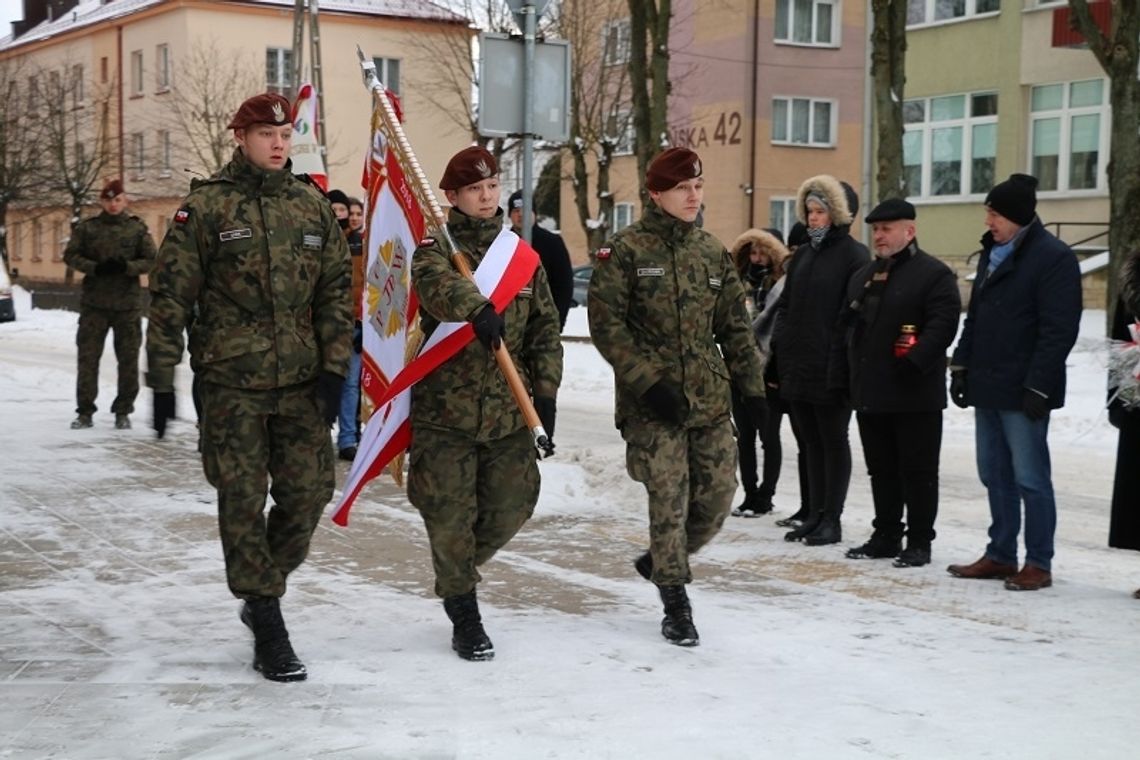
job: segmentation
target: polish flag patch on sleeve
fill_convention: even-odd
[[[183,224],[189,220],[190,216],[190,211],[185,208],[181,208],[174,214],[174,221],[179,224]]]
[[[611,247],[603,247],[596,250],[595,258],[599,260],[605,260],[610,258],[611,254]]]

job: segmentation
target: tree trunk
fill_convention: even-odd
[[[661,150],[667,134],[667,109],[669,90],[669,30],[671,18],[671,0],[628,0],[630,12],[630,54],[629,69],[632,91],[633,116],[637,141],[636,150],[642,206],[648,205],[650,201],[644,185],[644,178],[648,165]]]
[[[879,202],[892,198],[902,198],[919,192],[921,188],[906,188],[903,158],[903,106],[905,79],[906,31],[907,3],[903,0],[873,0],[873,28],[871,38],[871,54],[877,140],[877,196]]]

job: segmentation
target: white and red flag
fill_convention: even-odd
[[[293,107],[293,139],[290,157],[292,161],[292,170],[294,174],[308,174],[323,191],[328,192],[328,180],[317,131],[317,98],[315,88],[306,82],[300,89]]]

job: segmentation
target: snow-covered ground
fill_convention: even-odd
[[[543,492],[533,520],[483,571],[480,599],[498,657],[491,663],[460,662],[449,649],[449,625],[432,591],[431,567],[421,521],[398,488],[386,480],[368,485],[346,530],[322,522],[308,563],[295,574],[282,608],[311,679],[303,684],[270,684],[250,669],[251,642],[225,586],[211,491],[200,473],[194,425],[180,421],[162,443],[148,430],[150,393],[142,391],[133,431],[114,431],[106,409],[115,391],[110,347],[106,349],[95,429],[73,432],[75,314],[31,310],[27,294],[17,288],[18,320],[0,329],[0,758],[1035,758],[1131,758],[1140,703],[1140,603],[1128,596],[1140,583],[1140,556],[1105,548],[1115,437],[1103,414],[1103,312],[1087,311],[1070,365],[1069,404],[1054,416],[1050,437],[1060,512],[1054,588],[1036,593],[1009,593],[997,582],[964,581],[945,574],[946,564],[976,559],[985,545],[988,510],[973,464],[973,414],[952,407],[946,414],[941,507],[933,565],[915,570],[843,559],[843,550],[868,536],[872,505],[853,426],[855,467],[841,546],[814,548],[785,543],[772,518],[729,520],[719,538],[693,562],[696,579],[690,589],[702,646],[684,650],[663,642],[657,594],[629,566],[646,541],[644,495],[624,472],[624,449],[612,423],[612,375],[589,342],[567,342],[557,430],[558,456],[542,464]],[[785,431],[785,471],[776,500],[778,518],[798,504],[793,440]],[[567,334],[586,335],[585,309],[573,309]],[[181,410],[191,409],[183,372]]]

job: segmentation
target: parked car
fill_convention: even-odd
[[[6,267],[0,262],[0,322],[14,321],[16,316],[12,292],[12,285]]]
[[[593,265],[581,265],[573,269],[573,285],[572,306],[586,305],[588,290],[593,269]]]

